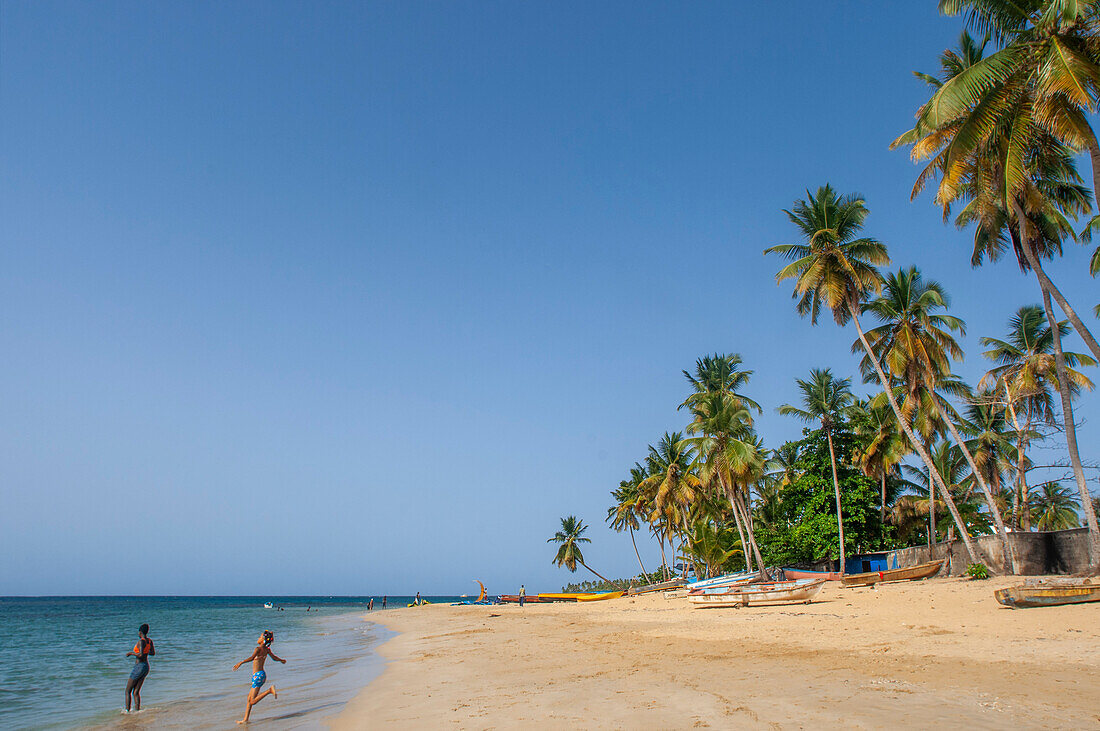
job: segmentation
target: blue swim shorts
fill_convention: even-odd
[[[257,689],[261,687],[266,681],[266,672],[261,670],[253,674],[251,688]]]

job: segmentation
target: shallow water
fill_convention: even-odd
[[[276,635],[271,649],[288,664],[267,661],[268,685],[279,688],[279,698],[266,697],[253,711],[253,725],[265,728],[316,728],[381,671],[384,664],[373,650],[390,635],[382,626],[363,621],[367,598],[293,597],[270,599],[284,611],[263,609],[263,597],[56,597],[47,598],[0,598],[0,729],[70,728],[74,727],[216,729],[232,727],[243,711],[251,680],[250,664],[233,673],[233,665],[251,654],[260,631],[270,628]],[[150,661],[151,669],[142,689],[143,711],[122,715],[125,685],[134,660],[124,656],[137,641],[137,625],[148,622],[157,653]],[[409,597],[390,597],[389,607],[404,607]]]

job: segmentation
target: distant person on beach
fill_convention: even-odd
[[[258,639],[256,648],[251,656],[237,663],[234,667],[234,672],[242,665],[250,661],[252,662],[253,675],[244,718],[237,723],[241,724],[248,723],[252,707],[269,694],[278,699],[277,690],[274,685],[266,691],[261,693],[260,689],[266,681],[266,674],[264,666],[268,656],[284,665],[287,661],[278,657],[269,649],[275,637],[271,631],[265,630]]]
[[[139,641],[126,656],[134,656],[136,661],[129,677],[126,689],[125,709],[128,713],[131,709],[131,701],[133,700],[134,706],[133,710],[141,711],[141,703],[140,690],[149,671],[148,657],[155,655],[155,649],[152,641],[148,636],[149,628],[148,624],[142,624],[139,629]]]
[[[519,595],[519,606],[524,608],[526,597],[525,586],[521,584]]]
[[[419,607],[421,604],[420,592],[417,592],[415,598],[414,604]]]
[[[373,597],[371,597],[368,602],[368,611],[372,611],[374,602]]]
[[[385,594],[382,599],[382,609],[386,609],[387,603],[387,597]]]

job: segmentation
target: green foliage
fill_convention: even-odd
[[[694,563],[696,575],[710,577],[717,575],[727,567],[732,567],[735,562],[740,565],[743,554],[739,538],[735,530],[705,521],[699,521],[693,528],[683,549],[685,555],[680,558]]]
[[[778,497],[769,507],[776,519],[759,527],[757,537],[767,564],[779,566],[838,558],[838,534],[829,450],[823,430],[806,431],[806,437],[801,443],[796,465],[797,477],[779,490]],[[875,480],[866,476],[849,456],[864,450],[869,438],[856,435],[845,421],[834,423],[833,439],[838,460],[837,468],[845,530],[846,550],[847,555],[879,550],[890,545],[887,529],[880,521],[879,502],[879,486]]]
[[[967,575],[973,580],[986,580],[990,576],[988,568],[983,564],[977,563],[979,564],[970,564],[967,569]]]
[[[593,580],[571,583],[562,587],[561,592],[566,593],[596,592],[611,591],[619,591],[632,585],[641,586],[663,582],[665,578],[661,570],[649,573],[641,573],[631,578],[611,580]]]

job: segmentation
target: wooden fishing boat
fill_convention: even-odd
[[[946,560],[939,560],[908,567],[875,572],[846,575],[841,578],[842,584],[847,587],[875,585],[873,584],[910,580],[918,580],[932,576],[939,572]]]
[[[723,592],[690,594],[688,598],[696,608],[716,607],[736,607],[776,603],[791,603],[796,602],[809,603],[822,589],[825,583],[824,579],[805,579],[801,580],[744,585],[730,588]]]
[[[1065,605],[1100,601],[1100,586],[1083,582],[1070,585],[1056,585],[1016,586],[994,591],[995,599],[1003,605],[1013,608],[1028,608]]]
[[[744,579],[750,580],[758,575],[756,572],[752,572],[745,571],[720,576],[688,583],[683,586],[689,590],[711,586],[726,584],[735,584]]]
[[[518,603],[520,597],[517,595],[500,595],[499,600],[503,603]],[[525,602],[530,603],[542,603],[543,601],[536,595],[533,595],[525,597]]]
[[[542,601],[550,602],[555,601],[577,601],[579,597],[592,595],[595,592],[587,592],[583,593],[541,593],[537,595]]]
[[[577,602],[586,602],[599,601],[619,598],[623,596],[624,591],[614,591],[612,592],[608,592],[577,597]]]
[[[663,591],[681,588],[684,584],[684,579],[677,578],[669,581],[656,583],[637,587],[633,587],[626,592],[629,595],[637,595],[659,591]]]
[[[829,581],[840,581],[843,575],[838,572],[824,572],[798,569],[788,568],[783,568],[784,575],[787,580],[810,579],[823,579]]]

